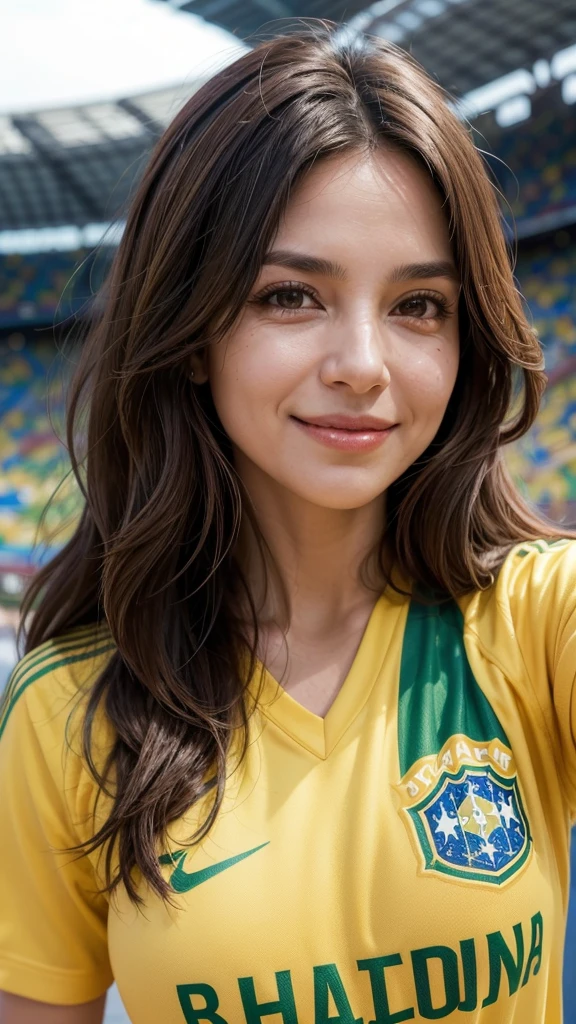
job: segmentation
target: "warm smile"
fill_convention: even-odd
[[[367,452],[375,449],[382,444],[398,424],[388,424],[370,417],[359,418],[335,416],[331,417],[320,417],[313,420],[304,420],[292,415],[293,422],[310,436],[326,446],[349,452]]]

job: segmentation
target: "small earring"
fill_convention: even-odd
[[[189,375],[189,376],[191,380],[193,379],[195,375],[195,371],[193,370],[192,370]]]

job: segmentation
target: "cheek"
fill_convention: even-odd
[[[399,371],[398,381],[402,392],[403,399],[410,408],[415,419],[421,419],[432,416],[442,417],[454,387],[458,371],[459,359],[458,344],[433,344],[429,349],[420,352],[416,357],[405,361]]]
[[[285,397],[290,394],[298,382],[301,370],[297,357],[298,346],[280,342],[272,335],[241,329],[232,336],[216,344],[208,355],[208,370],[211,390],[215,406],[223,426],[233,441],[245,440],[245,433],[256,426],[261,434],[264,419],[270,427],[268,411],[275,412]]]

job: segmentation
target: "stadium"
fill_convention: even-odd
[[[337,21],[345,32],[365,32],[382,36],[409,50],[451,94],[457,114],[469,124],[476,145],[483,153],[500,198],[503,222],[515,260],[515,276],[531,320],[543,346],[548,382],[538,420],[528,435],[508,450],[509,465],[527,497],[552,519],[567,526],[576,524],[576,10],[572,0],[424,0],[378,0],[369,6],[357,0],[172,0],[172,6],[219,26],[249,45],[312,17]],[[83,500],[69,472],[64,431],[65,385],[86,325],[98,312],[99,294],[122,229],[126,209],[153,144],[203,78],[188,83],[96,103],[0,115],[0,655],[0,690],[15,658],[13,639],[18,605],[26,580],[72,535]],[[570,915],[565,973],[566,1024],[576,1023],[576,904]]]

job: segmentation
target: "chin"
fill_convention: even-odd
[[[299,487],[292,489],[295,493],[311,504],[327,509],[340,510],[350,510],[365,507],[380,497],[386,489],[388,484],[381,487],[368,489],[348,486],[318,488],[318,487],[302,490],[301,482]]]

